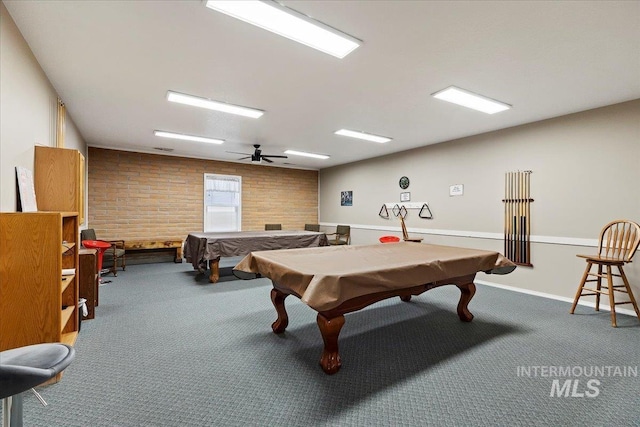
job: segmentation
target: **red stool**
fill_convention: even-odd
[[[103,253],[112,246],[110,243],[104,241],[96,240],[83,240],[82,243],[85,248],[92,249],[96,249],[98,254],[97,264],[97,268],[99,277],[99,282],[102,282],[101,275],[103,259]]]
[[[400,240],[400,238],[396,236],[383,236],[379,238],[379,241],[382,243],[392,243],[399,242]]]

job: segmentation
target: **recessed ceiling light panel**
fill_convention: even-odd
[[[169,138],[183,140],[198,142],[210,143],[215,144],[220,144],[224,143],[224,140],[210,138],[183,134],[155,130],[154,134],[159,137]]]
[[[229,1],[209,0],[205,3],[208,8],[215,10],[285,37],[339,58],[343,58],[359,46],[362,42],[329,26],[273,1]]]
[[[264,113],[264,111],[225,103],[185,94],[169,91],[168,90],[167,95],[168,101],[222,112],[254,118],[260,118]]]
[[[391,138],[370,134],[358,131],[349,130],[345,129],[341,129],[333,133],[338,135],[350,137],[380,143],[384,143],[388,142],[392,140]]]
[[[511,108],[511,105],[468,91],[453,86],[448,87],[431,95],[436,98],[460,105],[469,108],[477,110],[488,114],[492,114],[506,110]]]
[[[313,158],[322,159],[329,159],[330,157],[331,156],[320,154],[304,152],[293,150],[287,150],[283,153],[287,154]]]

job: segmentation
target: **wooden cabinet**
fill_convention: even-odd
[[[38,343],[58,342],[73,345],[77,338],[79,322],[78,315],[78,282],[76,274],[78,263],[78,218],[76,212],[34,212],[30,213],[0,213],[0,351]]]
[[[87,299],[86,303],[88,315],[82,319],[95,319],[95,308],[98,304],[98,289],[97,258],[97,249],[79,249],[79,267],[78,271],[79,287],[79,297]]]
[[[34,175],[34,185],[37,205],[39,211],[65,211],[78,212],[79,224],[84,223],[84,210],[85,166],[84,156],[78,150],[39,146],[35,146]]]

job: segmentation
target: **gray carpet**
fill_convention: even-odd
[[[39,389],[50,405],[43,408],[31,394],[25,395],[24,426],[460,426],[640,426],[640,377],[600,376],[597,397],[550,397],[553,380],[568,378],[518,376],[518,367],[547,366],[577,367],[640,366],[640,321],[620,314],[618,329],[611,329],[608,312],[595,313],[591,308],[579,307],[577,315],[568,315],[569,304],[479,285],[470,307],[476,318],[470,323],[459,322],[455,309],[460,292],[452,286],[431,290],[405,304],[395,297],[348,315],[339,340],[343,366],[335,376],[325,375],[318,365],[322,344],[315,312],[293,297],[286,299],[290,323],[284,336],[273,335],[270,326],[277,316],[269,298],[270,282],[266,279],[240,281],[228,276],[213,285],[186,264],[163,263],[131,266],[100,288],[100,303],[94,320],[84,321],[76,346],[77,356],[60,383]],[[579,381],[575,394],[587,391],[586,382],[593,377],[570,377]],[[480,273],[478,279],[491,279]]]

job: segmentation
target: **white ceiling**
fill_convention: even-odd
[[[3,1],[89,146],[157,153],[154,147],[172,148],[175,155],[234,161],[243,156],[226,151],[252,153],[252,144],[262,144],[263,154],[280,154],[287,149],[317,152],[332,156],[328,161],[291,156],[273,165],[319,169],[639,98],[640,98],[640,1],[308,1],[281,1],[285,5],[363,40],[362,46],[341,60],[206,8],[202,1]],[[434,99],[431,94],[452,84],[513,105],[512,109],[492,116]],[[267,111],[260,119],[250,119],[166,102],[168,89]],[[211,145],[154,137],[154,129],[225,139],[224,145]],[[379,144],[333,135],[341,127],[392,137],[393,142]]]

